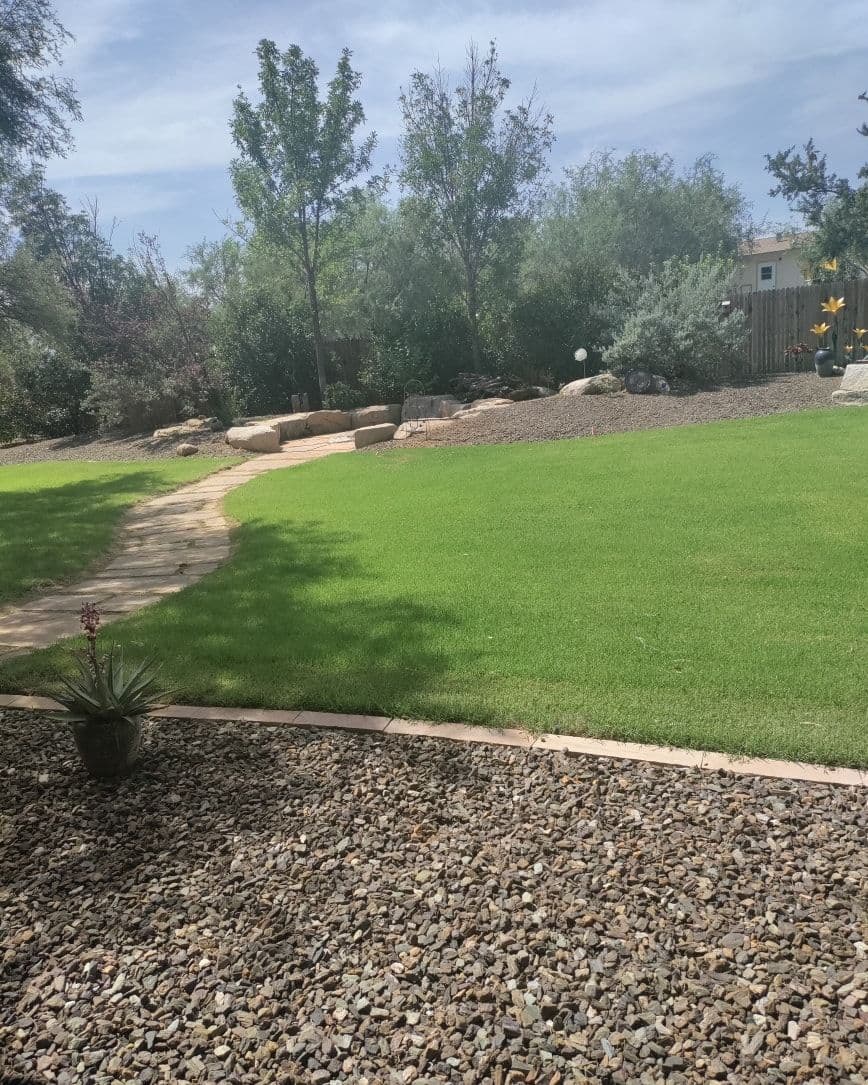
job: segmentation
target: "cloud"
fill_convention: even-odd
[[[847,0],[825,9],[823,35],[816,34],[814,5],[801,0],[750,5],[733,0],[704,0],[702,4],[661,0],[615,7],[601,0],[547,9],[529,3],[511,6],[399,3],[363,9],[347,1],[295,13],[291,35],[318,55],[324,74],[329,74],[341,45],[349,44],[365,77],[362,91],[370,123],[387,142],[399,134],[398,90],[414,67],[430,68],[438,59],[449,69],[460,69],[467,41],[496,37],[504,68],[513,78],[517,95],[538,84],[541,98],[555,115],[556,131],[561,139],[609,130],[616,143],[619,129],[662,110],[695,112],[698,101],[721,100],[743,88],[776,76],[788,79],[792,94],[806,65],[829,62],[858,22],[858,4]],[[225,166],[233,152],[227,126],[238,82],[255,91],[255,43],[261,35],[288,42],[284,7],[270,3],[250,4],[240,19],[237,6],[201,1],[159,11],[140,0],[95,0],[85,5],[64,0],[59,12],[79,38],[67,65],[80,84],[85,120],[76,132],[76,148],[64,172],[106,176]]]

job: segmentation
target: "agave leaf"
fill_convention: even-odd
[[[65,716],[68,720],[81,719],[132,719],[149,713],[166,694],[160,688],[157,678],[158,667],[152,657],[131,666],[126,663],[121,649],[113,646],[105,656],[95,656],[93,660],[81,653],[74,658],[78,674],[74,677],[60,676],[62,691],[57,698],[66,710]]]

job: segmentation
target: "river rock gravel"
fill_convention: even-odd
[[[135,776],[115,784],[93,782],[80,770],[64,726],[50,718],[8,711],[0,715],[0,953],[0,1078],[9,1083],[213,1082],[504,1085],[526,1083],[865,1082],[868,1065],[868,939],[866,901],[868,819],[864,791],[429,739],[167,720],[150,725],[148,756]]]
[[[727,384],[703,389],[683,389],[672,395],[632,395],[626,392],[608,395],[582,396],[556,396],[517,403],[504,409],[485,412],[430,431],[427,435],[410,438],[405,444],[432,446],[540,441],[759,416],[834,405],[830,395],[840,386],[840,378],[821,379],[812,372],[785,374],[758,380]]]
[[[0,447],[0,466],[7,465],[67,460],[76,461],[123,461],[157,459],[177,457],[179,443],[195,444],[200,454],[208,456],[239,456],[238,452],[227,444],[224,433],[203,432],[191,434],[182,439],[155,439],[150,435],[90,435],[55,438]]]

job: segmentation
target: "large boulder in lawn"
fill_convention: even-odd
[[[351,423],[353,429],[383,424],[400,425],[402,408],[400,404],[390,404],[392,405],[370,406],[355,410],[351,414]]]
[[[197,454],[199,451],[199,447],[194,444],[185,442],[179,444],[175,450],[177,456],[186,457]]]
[[[609,372],[605,372],[593,376],[579,379],[569,383],[560,389],[560,394],[569,396],[578,395],[611,394],[624,390],[624,383],[620,378]]]
[[[308,412],[306,428],[309,434],[314,436],[335,433],[351,429],[352,425],[351,415],[345,411],[324,409]]]
[[[239,450],[262,453],[270,453],[279,451],[280,445],[279,425],[264,423],[230,428],[226,434],[226,441],[230,446]]]
[[[374,425],[366,426],[355,429],[353,436],[355,445],[357,449],[381,442],[392,440],[398,428],[394,423],[383,423]]]
[[[832,399],[839,403],[847,405],[868,405],[868,362],[859,362],[846,365],[839,389],[832,393]]]
[[[460,401],[456,397],[449,395],[430,396],[426,395],[408,395],[403,405],[401,417],[403,421],[430,418],[448,418],[465,408],[466,404]]]

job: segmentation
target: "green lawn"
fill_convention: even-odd
[[[141,652],[156,649],[165,660],[165,679],[189,702],[359,711],[499,725],[521,723],[542,729],[859,765],[868,764],[866,669],[866,538],[868,495],[868,412],[853,408],[552,443],[345,455],[264,476],[229,495],[226,508],[239,524],[233,562],[181,594],[114,627],[117,639]],[[6,664],[0,675],[3,689],[47,689],[63,655],[56,649]]]
[[[232,461],[213,457],[131,462],[60,462],[15,466],[0,466],[0,605],[13,601],[30,591],[66,581],[95,564],[111,545],[112,535],[125,510],[133,503],[199,478]]]

